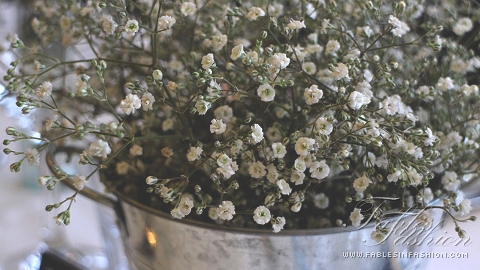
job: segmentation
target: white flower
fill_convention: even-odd
[[[339,62],[336,67],[333,68],[331,76],[334,80],[339,80],[343,78],[348,78],[348,67],[344,64],[340,62]]]
[[[280,232],[283,228],[286,223],[286,219],[283,217],[279,217],[272,219],[272,224],[273,232],[276,233]]]
[[[459,214],[462,216],[469,214],[472,209],[473,209],[471,205],[471,201],[468,199],[463,199],[459,205],[458,203],[459,210]]]
[[[233,111],[231,107],[227,105],[224,105],[219,107],[214,110],[214,115],[216,119],[220,119],[225,123],[226,123],[230,122],[233,116]]]
[[[116,164],[116,171],[118,175],[126,175],[128,173],[130,166],[126,161],[121,161],[117,163]]]
[[[320,88],[319,90],[317,85],[313,85],[309,87],[311,88],[306,88],[304,94],[305,101],[307,105],[310,105],[318,103],[319,101],[323,96],[323,92]]]
[[[361,209],[359,208],[355,208],[352,213],[351,213],[349,217],[352,222],[352,225],[355,226],[360,226],[361,220],[365,217],[360,213]]]
[[[286,153],[286,148],[282,143],[278,142],[272,144],[272,149],[274,158],[276,158],[281,159],[285,157]]]
[[[293,170],[290,178],[291,179],[289,180],[296,184],[294,185],[299,185],[303,184],[303,181],[305,177],[305,174],[302,172],[297,170]]]
[[[230,201],[222,201],[222,203],[217,209],[218,215],[220,219],[225,220],[231,220],[235,214],[235,208],[234,204]]]
[[[24,151],[25,157],[30,165],[33,166],[39,166],[40,160],[40,156],[37,149],[33,148],[31,149],[27,149]]]
[[[330,134],[333,130],[333,126],[326,118],[322,117],[319,117],[315,122],[315,126],[316,130],[319,134],[326,135],[326,136]]]
[[[52,92],[52,85],[49,81],[45,81],[39,86],[35,93],[38,98],[44,99],[50,96],[51,96]]]
[[[333,54],[337,52],[340,48],[340,43],[336,40],[330,39],[332,40],[329,40],[325,47],[325,54]]]
[[[358,193],[361,193],[365,191],[365,190],[372,182],[366,175],[362,175],[362,176],[358,178],[354,181],[353,186]]]
[[[232,159],[227,155],[223,153],[217,156],[217,165],[221,167],[225,167],[230,166],[231,162],[232,164]]]
[[[77,174],[74,176],[73,183],[73,184],[77,190],[82,190],[84,187],[87,181],[85,176],[81,176]]]
[[[158,30],[163,30],[171,28],[176,22],[175,18],[171,16],[161,16],[158,20]]]
[[[306,28],[305,23],[304,25],[304,21],[301,21],[291,20],[289,24],[288,23],[286,27],[292,30],[300,29],[302,28]]]
[[[189,214],[190,213],[192,208],[194,204],[194,202],[189,196],[185,196],[185,195],[181,197],[180,204],[179,203],[178,207],[183,215],[185,216]]]
[[[444,186],[445,190],[452,191],[456,191],[461,183],[457,175],[454,171],[446,171],[444,175],[441,180],[441,181]]]
[[[213,54],[211,53],[208,54],[202,57],[202,62],[201,60],[202,68],[204,69],[208,69],[215,63]]]
[[[436,85],[436,88],[444,92],[444,91],[452,89],[454,87],[453,80],[449,77],[445,77],[447,78],[440,77]]]
[[[257,162],[253,162],[249,167],[248,171],[251,177],[259,179],[266,175],[267,172],[263,163],[259,161],[255,161]]]
[[[263,133],[262,128],[257,124],[253,124],[255,125],[251,126],[252,133],[251,134],[252,138],[256,144],[263,140]]]
[[[37,181],[40,186],[44,186],[48,184],[48,183],[52,178],[52,176],[48,176],[46,175],[44,176],[40,176],[37,180]]]
[[[257,19],[258,17],[265,16],[265,13],[261,8],[257,7],[251,7],[249,11],[246,16],[246,18],[250,21],[258,20]]]
[[[395,171],[393,174],[391,174],[387,175],[387,178],[388,182],[396,182],[401,178],[402,174],[400,170]]]
[[[302,137],[298,139],[295,145],[295,150],[298,155],[302,156],[306,155],[312,150],[315,143],[315,140],[311,138],[303,137]]]
[[[417,186],[421,184],[422,184],[423,177],[422,174],[418,173],[416,169],[414,168],[409,168],[406,173],[408,175],[410,182],[411,185],[413,186]]]
[[[142,106],[142,103],[138,96],[132,94],[128,94],[125,99],[121,101],[120,106],[120,107],[122,110],[126,115],[131,115],[129,114],[133,113]]]
[[[303,158],[300,157],[296,159],[294,163],[294,167],[296,171],[302,172],[306,170],[306,166],[305,162]]]
[[[194,15],[196,13],[197,9],[196,4],[191,2],[185,2],[181,5],[180,10],[182,14],[182,15],[187,16]]]
[[[323,161],[317,161],[313,162],[309,169],[310,173],[312,177],[320,180],[325,178],[329,175],[330,169],[325,160],[321,160]]]
[[[102,29],[106,34],[110,35],[114,34],[115,30],[116,30],[117,26],[116,22],[113,20],[111,16],[104,16],[103,19],[102,25]]]
[[[172,210],[171,209],[171,214],[173,218],[180,219],[184,217],[185,215],[179,210],[181,209],[177,207],[175,208]]]
[[[240,56],[241,57],[246,54],[245,53],[243,49],[243,45],[241,44],[239,44],[233,48],[232,49],[230,57],[233,61],[237,60]]]
[[[319,193],[314,195],[313,200],[315,206],[321,209],[325,209],[328,208],[329,204],[329,198],[323,193]]]
[[[467,32],[471,31],[473,27],[473,24],[470,18],[466,17],[464,17],[459,19],[453,28],[453,32],[458,35],[460,36],[464,35]]]
[[[392,15],[389,16],[389,21],[388,21],[394,28],[391,30],[394,36],[400,37],[408,32],[410,29],[406,23],[402,21],[399,20],[399,19]]]
[[[306,73],[310,75],[314,75],[316,72],[317,71],[316,68],[315,64],[312,62],[306,62],[302,64],[302,68]]]
[[[205,114],[211,106],[211,103],[207,101],[203,100],[197,100],[196,104],[195,105],[196,110],[198,111],[199,115],[205,115]]]
[[[269,222],[271,218],[271,215],[269,209],[264,206],[260,206],[256,208],[254,212],[254,219],[257,224],[263,225]]]
[[[211,122],[210,128],[210,132],[218,135],[224,133],[226,129],[226,124],[221,120],[213,119]]]
[[[190,148],[187,154],[187,158],[189,161],[193,161],[199,158],[201,154],[203,151],[203,149],[199,147],[190,147]]]
[[[140,145],[136,144],[134,144],[130,149],[130,151],[129,151],[131,155],[135,156],[139,156],[143,155],[143,149]]]
[[[108,157],[106,156],[111,153],[111,149],[107,142],[104,141],[100,139],[100,140],[97,141],[90,144],[88,149],[87,152],[89,156],[95,156],[104,158]]]
[[[267,180],[271,183],[276,183],[277,180],[279,176],[278,172],[274,164],[269,164],[267,167]]]
[[[158,80],[159,81],[163,79],[163,75],[162,71],[161,71],[157,69],[152,72],[152,76],[154,80]]]
[[[434,199],[434,195],[431,189],[432,188],[426,187],[425,189],[421,189],[419,192],[419,194],[424,204],[428,204],[429,203]]]
[[[257,93],[260,97],[262,101],[267,102],[273,101],[275,96],[275,89],[268,84],[264,84],[258,87],[260,88],[257,89]]]
[[[354,91],[350,94],[349,99],[349,104],[352,109],[357,110],[361,108],[361,107],[370,103],[371,101],[371,99],[367,96],[358,91]]]
[[[152,185],[156,183],[159,179],[156,177],[152,176],[148,176],[146,179],[147,186],[148,185]]]
[[[276,181],[276,184],[280,190],[281,194],[285,195],[289,195],[292,191],[291,187],[289,185],[284,179],[279,179],[281,180]]]
[[[384,239],[386,235],[380,231],[375,230],[371,232],[370,238],[372,239],[378,243],[382,242]]]
[[[226,44],[228,40],[228,39],[227,35],[215,35],[217,36],[213,36],[211,40],[211,46],[212,46],[214,51],[218,51],[222,49]]]
[[[155,98],[154,97],[151,93],[147,92],[145,92],[142,96],[141,100],[142,108],[144,111],[153,110],[153,103],[155,102]]]
[[[134,20],[128,20],[125,26],[125,31],[128,35],[133,36],[139,29],[138,21]]]

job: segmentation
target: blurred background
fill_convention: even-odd
[[[54,202],[54,196],[61,197],[72,193],[68,190],[58,190],[53,193],[39,187],[37,183],[38,176],[43,167],[30,167],[26,164],[22,165],[22,170],[18,173],[10,173],[9,165],[19,159],[12,155],[7,156],[1,151],[0,158],[0,270],[21,269],[39,269],[27,263],[21,265],[29,257],[45,249],[47,245],[61,250],[63,255],[80,261],[90,269],[126,269],[125,257],[121,253],[121,248],[111,245],[118,244],[118,230],[115,229],[112,212],[80,196],[75,203],[71,218],[72,222],[69,226],[57,226],[53,219],[54,213],[47,213],[44,209],[47,204]],[[24,117],[15,105],[15,100],[7,95],[2,78],[6,73],[8,66],[14,57],[9,50],[8,35],[16,33],[23,40],[27,43],[29,39],[28,33],[23,31],[25,25],[29,25],[28,11],[29,1],[10,1],[0,0],[0,141],[6,140],[5,128],[11,125],[23,128],[22,132],[33,134],[35,130],[33,123],[34,118],[42,115]],[[466,253],[469,258],[454,258],[450,259],[442,258],[429,260],[427,269],[440,269],[450,267],[454,269],[478,269],[480,262],[480,230],[480,219],[476,222],[469,222],[461,226],[470,238],[470,243],[467,247],[463,243],[456,247],[447,240],[445,246],[437,246],[431,251],[438,252]],[[447,239],[447,237],[457,238],[453,225],[450,221],[446,227],[439,231],[435,239],[441,236]],[[475,206],[473,214],[480,217],[480,202],[477,198],[471,203]],[[29,148],[36,142],[25,141],[22,147]],[[24,149],[13,149],[20,151]]]

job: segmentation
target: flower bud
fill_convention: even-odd
[[[153,176],[149,176],[146,178],[146,182],[148,185],[152,185],[156,183],[159,179]]]

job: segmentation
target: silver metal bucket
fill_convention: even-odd
[[[285,230],[277,234],[270,231],[252,229],[230,228],[189,220],[175,220],[167,213],[161,212],[141,204],[116,191],[113,191],[114,199],[87,187],[80,192],[85,196],[115,209],[126,253],[131,269],[170,269],[175,270],[227,269],[231,270],[256,269],[316,269],[422,269],[426,259],[414,258],[431,251],[431,246],[398,243],[399,235],[390,235],[383,244],[376,245],[370,237],[374,224],[358,230],[352,227],[342,227],[306,230]],[[53,172],[54,161],[50,153],[47,157],[48,165]],[[435,220],[441,220],[443,211],[437,211]],[[73,188],[72,181],[66,180],[65,183]]]

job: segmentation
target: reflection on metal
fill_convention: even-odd
[[[156,236],[154,232],[153,230],[152,232],[149,228],[145,228],[146,233],[146,237],[148,242],[153,249],[156,246],[157,242]]]

